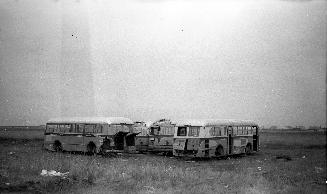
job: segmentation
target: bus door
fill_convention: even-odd
[[[114,139],[115,149],[118,150],[124,150],[126,143],[125,136],[126,138],[126,135],[130,132],[126,132],[120,131],[119,132],[115,134]]]
[[[72,124],[73,129],[74,133],[75,134],[71,136],[70,139],[71,145],[72,143],[75,147],[75,149],[73,150],[80,151],[84,151],[85,148],[84,143],[84,124]]]
[[[159,145],[159,142],[160,138],[158,138],[158,136],[160,131],[160,127],[158,126],[154,126],[156,127],[151,127],[150,129],[149,144],[149,149],[153,151],[155,151],[156,150],[158,145]]]
[[[128,151],[133,152],[135,152],[136,151],[135,142],[136,135],[140,134],[138,133],[129,133],[125,136],[126,144]]]
[[[258,136],[259,131],[257,130],[259,130],[257,126],[256,126],[252,128],[255,128],[253,132],[254,133],[253,136],[253,151],[258,151],[259,143],[259,134]]]
[[[228,128],[228,134],[227,132],[228,136],[228,154],[232,154],[233,144],[233,136],[232,138],[233,130],[233,129],[230,125]]]

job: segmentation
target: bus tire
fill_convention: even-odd
[[[222,145],[218,145],[220,146],[217,146],[215,153],[215,156],[219,157],[217,156],[223,156],[224,154],[224,150]]]
[[[92,142],[90,142],[87,146],[87,153],[88,155],[92,155],[96,154],[96,145]]]
[[[63,151],[62,147],[62,143],[61,145],[60,141],[56,140],[53,145],[53,147],[54,151],[58,152],[62,152]]]
[[[103,155],[105,155],[107,150],[111,149],[110,148],[110,139],[104,139],[103,142],[102,146],[100,148],[100,153]]]
[[[249,155],[252,153],[252,145],[249,143],[248,143],[245,150],[246,154]]]

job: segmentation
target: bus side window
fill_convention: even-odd
[[[102,133],[102,125],[100,124],[96,124],[95,132],[98,133]]]
[[[195,136],[195,137],[199,136],[199,133],[200,127],[190,127],[189,130],[189,135],[187,136]]]
[[[95,125],[93,124],[86,124],[85,127],[85,133],[94,133],[95,131]]]
[[[83,133],[84,128],[84,124],[77,124],[76,127],[76,133]]]
[[[233,135],[237,135],[237,127],[233,127]]]
[[[57,132],[57,130],[58,126],[55,124],[50,124],[46,126],[46,132],[50,133]]]
[[[59,127],[59,131],[60,133],[64,133],[65,131],[64,125],[62,124],[60,124]]]
[[[69,132],[72,133],[76,132],[75,131],[75,124],[70,124],[70,128]]]
[[[177,132],[177,136],[186,136],[186,127],[178,127]]]
[[[242,131],[241,127],[237,127],[237,134],[240,135],[241,133],[241,129]]]
[[[71,127],[70,128],[70,124],[61,124],[60,123],[59,128],[60,133],[68,133]]]
[[[257,127],[253,127],[253,134],[256,135],[257,135],[257,129],[256,131]]]

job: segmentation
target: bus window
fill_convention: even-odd
[[[58,127],[56,124],[48,124],[46,128],[46,132],[51,133],[56,132]]]
[[[227,127],[225,127],[224,130],[224,137],[226,135]]]
[[[95,125],[93,124],[85,124],[85,133],[94,133]]]
[[[94,130],[95,133],[102,133],[102,125],[100,124],[96,124],[96,126]]]
[[[237,133],[239,135],[243,134],[242,133],[242,127],[236,127],[238,128]]]
[[[212,127],[209,132],[211,136],[222,136],[224,129],[225,128],[219,127]]]
[[[200,127],[191,127],[189,128],[189,132],[188,136],[192,136],[197,137],[199,136]]]
[[[76,127],[76,133],[83,133],[84,128],[84,124],[77,124]]]
[[[186,127],[178,127],[177,132],[177,136],[186,136]]]
[[[160,128],[158,127],[151,127],[151,131],[150,134],[153,135],[159,135]]]
[[[170,127],[170,135],[174,135],[175,127]]]
[[[70,124],[69,133],[73,133],[75,131],[74,127],[75,129],[75,125],[74,124]]]
[[[254,127],[250,127],[250,134],[253,134],[253,131]]]
[[[70,129],[71,129],[71,125],[69,124],[60,124],[59,126],[61,134],[62,133],[69,133]]]
[[[253,134],[256,135],[257,135],[256,132],[257,134],[257,129],[256,131],[257,127],[253,126],[255,127],[252,127]]]
[[[237,127],[233,127],[233,135],[237,135]]]

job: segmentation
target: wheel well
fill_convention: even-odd
[[[90,148],[95,147],[96,149],[96,146],[94,142],[92,141],[90,141],[87,146],[87,148]]]
[[[223,153],[220,154],[224,154],[224,149],[223,145],[219,144],[216,148],[216,152],[217,151],[221,148],[223,152]]]
[[[93,141],[91,141],[87,144],[86,149],[88,152],[90,151],[94,151],[92,150],[97,148],[97,147]]]
[[[224,155],[225,153],[223,146],[220,144],[219,143],[215,150],[215,156],[219,157],[220,156]]]
[[[54,143],[54,145],[61,145],[61,142],[59,140],[55,140]]]

